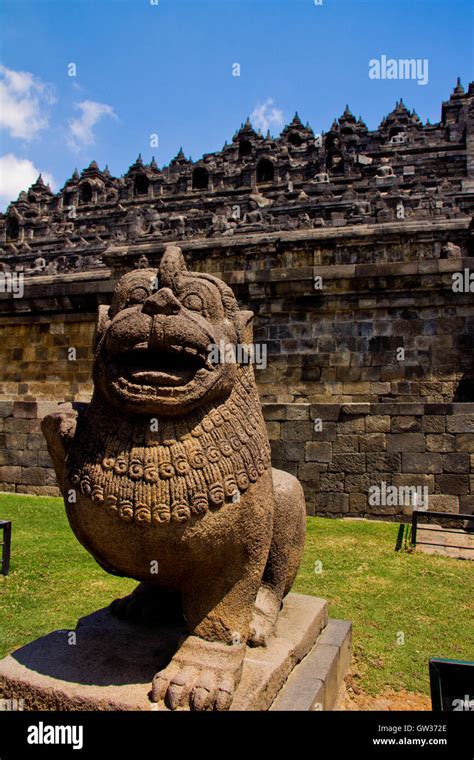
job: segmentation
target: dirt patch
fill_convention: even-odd
[[[424,694],[403,690],[397,691],[388,688],[378,695],[374,696],[366,694],[355,684],[350,677],[346,681],[346,691],[340,705],[339,709],[345,711],[431,711],[431,701],[430,697]]]

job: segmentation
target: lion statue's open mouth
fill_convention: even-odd
[[[111,370],[116,374],[118,381],[126,386],[144,386],[151,390],[166,387],[188,386],[195,378],[203,379],[207,372],[213,372],[213,366],[208,363],[207,355],[187,346],[175,346],[170,349],[152,351],[148,346],[144,345],[120,353],[113,358]]]
[[[229,394],[236,381],[238,369],[234,363],[212,363],[209,358],[211,347],[223,341],[234,344],[242,340],[251,316],[250,312],[240,311],[232,292],[223,282],[210,275],[188,272],[180,249],[170,247],[164,255],[158,272],[152,269],[140,270],[125,275],[118,284],[110,309],[102,306],[97,327],[94,372],[96,392],[125,411],[143,414],[166,414],[170,416],[190,411],[203,403],[222,398]]]

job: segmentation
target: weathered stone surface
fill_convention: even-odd
[[[416,417],[412,416],[402,416],[398,417],[393,417],[391,424],[391,433],[402,433],[417,432],[421,430],[421,418]]]
[[[349,508],[349,498],[348,494],[340,493],[327,493],[322,491],[317,495],[316,506],[316,513],[318,514],[327,512],[340,513],[347,513]]]
[[[448,453],[441,455],[443,471],[447,473],[469,473],[470,469],[469,454],[465,453]]]
[[[282,422],[282,434],[285,440],[292,441],[306,441],[311,438],[314,428],[313,423],[300,420],[293,421]]]
[[[387,436],[387,452],[425,452],[425,438],[423,434],[419,433],[400,433]]]
[[[382,433],[367,433],[360,437],[360,452],[382,452],[386,450],[386,435]]]
[[[322,430],[318,433],[315,429],[312,434],[312,440],[317,441],[324,441],[333,443],[337,437],[337,422],[322,421]]]
[[[265,420],[269,421],[274,420],[283,421],[286,417],[288,406],[285,404],[267,404],[269,403],[262,405],[262,410],[264,414]]]
[[[327,463],[331,461],[331,447],[329,443],[323,442],[308,442],[305,446],[305,460],[308,462],[312,461],[319,462],[323,462]]]
[[[282,610],[275,628],[275,636],[266,647],[247,649],[241,683],[236,694],[230,710],[269,709],[278,694],[284,691],[288,677],[297,663],[307,657],[309,651],[313,651],[314,645],[320,634],[328,625],[327,603],[322,599],[306,597],[298,594],[289,594],[287,610]],[[279,645],[286,655],[276,654],[275,644]]]
[[[470,414],[456,414],[447,418],[446,422],[447,426],[447,431],[451,433],[474,433],[474,413]]]
[[[13,402],[9,401],[0,401],[0,416],[1,418],[11,416],[13,412]]]
[[[437,453],[402,453],[402,471],[408,473],[441,473],[443,470],[443,465],[441,455]]]
[[[459,452],[465,452],[474,453],[474,434],[468,434],[463,434],[456,436],[455,441],[455,450]]]
[[[7,482],[17,483],[21,482],[21,468],[16,466],[0,466],[0,480]]]
[[[365,473],[363,474],[350,474],[346,475],[345,480],[345,490],[350,493],[355,492],[367,492],[369,487],[372,482],[372,474]],[[374,475],[375,479],[378,475],[378,473]]]
[[[310,404],[295,404],[287,407],[287,420],[310,420]]]
[[[367,493],[350,493],[349,498],[349,513],[363,513],[367,512],[369,507],[368,502],[368,497]]]
[[[469,477],[466,475],[441,474],[436,476],[435,481],[435,492],[439,494],[449,494],[464,495],[470,493],[470,488]]]
[[[383,433],[390,432],[391,422],[391,417],[388,415],[378,415],[370,413],[366,420],[366,429],[367,433],[381,432]]]
[[[281,440],[281,424],[278,422],[271,422],[267,421],[266,424],[267,433],[270,440]]]
[[[359,438],[362,444],[363,439],[362,436],[354,435],[337,435],[333,442],[332,449],[332,453],[334,454],[355,453],[359,452]]]
[[[320,404],[310,404],[310,416],[312,420],[318,419],[325,420],[337,420],[339,417],[341,409],[341,404],[322,403]]]
[[[310,481],[319,476],[320,473],[326,473],[329,466],[325,463],[313,462],[309,462],[307,463],[300,463],[298,466],[298,472],[301,473],[301,479]]]
[[[343,404],[341,410],[343,414],[350,415],[366,415],[370,413],[370,403],[359,403],[355,402],[350,404]]]
[[[323,631],[318,643],[325,646],[331,646],[339,649],[338,666],[338,681],[341,682],[345,678],[349,671],[351,661],[352,645],[352,622],[344,620],[337,620],[331,619]]]
[[[344,489],[344,477],[334,473],[330,474],[321,474],[319,481],[319,487],[321,491],[334,492],[342,492]]]
[[[38,486],[47,485],[48,480],[51,476],[51,473],[49,469],[32,466],[22,468],[20,479],[20,482],[24,485]]]
[[[469,495],[461,495],[459,498],[459,512],[467,514],[474,514],[474,494],[472,493]]]
[[[366,455],[366,466],[368,472],[375,472],[379,471],[386,472],[399,472],[402,468],[402,453],[378,453],[368,452]]]
[[[455,439],[453,435],[447,434],[426,434],[426,449],[430,452],[450,452],[454,451]]]
[[[15,401],[13,407],[13,416],[21,418],[33,418],[37,417],[38,408],[37,403],[31,402]]]
[[[435,475],[420,474],[412,473],[408,474],[402,473],[404,474],[394,474],[392,480],[392,484],[396,486],[408,487],[412,486],[425,488],[426,487],[430,493],[434,492],[435,484]]]
[[[334,455],[329,465],[329,470],[332,472],[344,471],[350,474],[358,474],[366,471],[365,454],[352,454],[348,454]]]
[[[19,493],[30,494],[40,496],[47,496],[60,497],[61,495],[60,489],[56,486],[49,486],[45,485],[41,486],[33,485],[22,485],[20,484],[16,486],[16,492]]]
[[[9,493],[13,492],[13,494],[16,490],[16,486],[14,483],[0,482],[0,492],[4,492]]]
[[[441,415],[431,415],[425,414],[422,418],[422,431],[426,433],[444,433],[446,428],[446,420],[445,416]]]
[[[459,497],[454,495],[429,494],[428,503],[428,509],[431,511],[453,513],[459,513]]]
[[[365,417],[361,416],[353,416],[349,415],[340,419],[338,425],[338,432],[342,435],[347,435],[358,434],[360,435],[365,433]]]
[[[304,442],[289,442],[283,441],[283,459],[287,460],[290,463],[295,462],[299,462],[305,459],[305,453],[306,449],[309,444]]]

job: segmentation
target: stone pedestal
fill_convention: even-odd
[[[55,631],[19,649],[0,661],[0,697],[24,700],[24,710],[154,710],[157,706],[149,701],[150,687],[154,674],[168,662],[184,631],[175,626],[148,628],[116,620],[105,608],[79,620],[76,631]],[[343,691],[344,677],[349,669],[351,646],[351,624],[347,621],[328,620],[327,602],[319,598],[292,593],[287,596],[278,620],[274,636],[267,647],[247,648],[242,677],[230,710],[334,710]]]

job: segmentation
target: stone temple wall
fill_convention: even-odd
[[[94,314],[85,315],[57,315],[32,318],[23,317],[13,321],[4,319],[0,321],[0,365],[2,369],[1,396],[2,400],[69,400],[82,398],[88,399],[92,392],[92,382],[91,378],[92,362],[91,347],[94,329]],[[77,359],[73,361],[68,361],[68,351],[69,347],[74,347]]]
[[[278,241],[251,238],[235,247],[222,240],[207,246],[181,243],[190,268],[216,272],[232,285],[242,306],[255,311],[255,340],[268,348],[267,367],[255,370],[273,453],[273,464],[298,476],[304,487],[309,513],[408,519],[412,505],[370,504],[370,486],[427,487],[430,510],[469,513],[474,507],[474,311],[472,293],[455,293],[452,288],[452,274],[474,267],[469,224],[467,220],[448,229],[418,226],[417,231],[383,227],[376,242],[381,257],[392,261],[326,264],[330,253],[339,260],[339,249],[353,247],[357,257],[367,240],[360,229],[331,243],[323,230],[295,241],[294,234],[280,235]],[[0,325],[0,355],[2,362],[0,417],[0,490],[56,496],[58,492],[39,422],[60,401],[85,401],[91,395],[91,346],[97,305],[109,302],[116,278],[131,269],[144,248],[110,249],[110,268],[101,274],[40,278],[26,284],[24,297],[16,301],[3,295]],[[145,251],[151,265],[159,262],[164,246],[148,246]],[[441,252],[449,239],[459,250],[459,256],[444,259]],[[396,349],[405,348],[404,361],[397,360]],[[314,289],[315,277],[322,277],[322,290]]]
[[[246,122],[224,149],[193,164],[181,153],[165,168],[138,159],[123,178],[115,178],[95,164],[72,176],[55,196],[40,179],[0,216],[0,278],[23,277],[24,292],[20,298],[0,287],[0,490],[51,495],[58,492],[39,421],[59,401],[87,401],[91,394],[91,345],[98,306],[109,303],[118,277],[136,267],[157,267],[167,244],[181,245],[189,269],[216,274],[231,285],[242,308],[254,311],[254,341],[267,351],[265,366],[254,367],[276,466],[298,475],[305,489],[309,513],[408,519],[412,505],[375,504],[370,499],[371,487],[427,488],[431,510],[472,512],[474,505],[474,161],[474,82],[466,93],[458,82],[436,125],[424,124],[400,102],[374,133],[347,110],[320,141],[296,116],[279,138],[263,138]]]
[[[403,520],[410,516],[413,506],[412,492],[405,499],[405,504],[392,504],[389,499],[368,499],[372,487],[395,486],[399,488],[426,488],[427,502],[423,506],[435,512],[472,513],[474,509],[474,404],[387,403],[303,404],[265,404],[264,410],[272,448],[272,461],[275,467],[287,470],[298,477],[304,488],[309,512],[338,516],[377,517]]]
[[[324,231],[246,236],[238,242],[223,238],[202,243],[180,242],[189,267],[219,275],[231,285],[242,306],[255,312],[254,341],[267,347],[267,366],[255,370],[262,401],[281,403],[421,401],[435,402],[474,401],[474,322],[473,291],[453,291],[453,275],[474,271],[473,230],[469,217],[453,221],[418,223],[412,227],[393,223],[378,226],[376,239],[367,227],[347,228],[336,236]],[[87,398],[91,391],[91,344],[97,306],[109,302],[117,278],[132,269],[143,255],[150,266],[157,266],[166,244],[147,244],[109,248],[107,255],[109,268],[100,272],[25,278],[24,298],[14,300],[9,293],[0,293],[0,395],[4,400],[73,399]],[[448,258],[445,251],[453,249],[456,255]],[[69,359],[71,348],[75,349],[74,360]]]
[[[277,404],[263,403],[263,409],[272,450],[272,464],[299,477],[305,491],[308,513],[335,516],[349,516],[404,520],[410,516],[413,506],[413,492],[408,493],[403,504],[392,505],[389,499],[370,501],[371,488],[426,489],[427,501],[424,506],[434,511],[471,514],[474,510],[474,404],[394,403],[361,403]],[[40,426],[41,418],[56,409],[56,402],[2,402],[0,406],[0,491],[53,496],[60,494]]]

